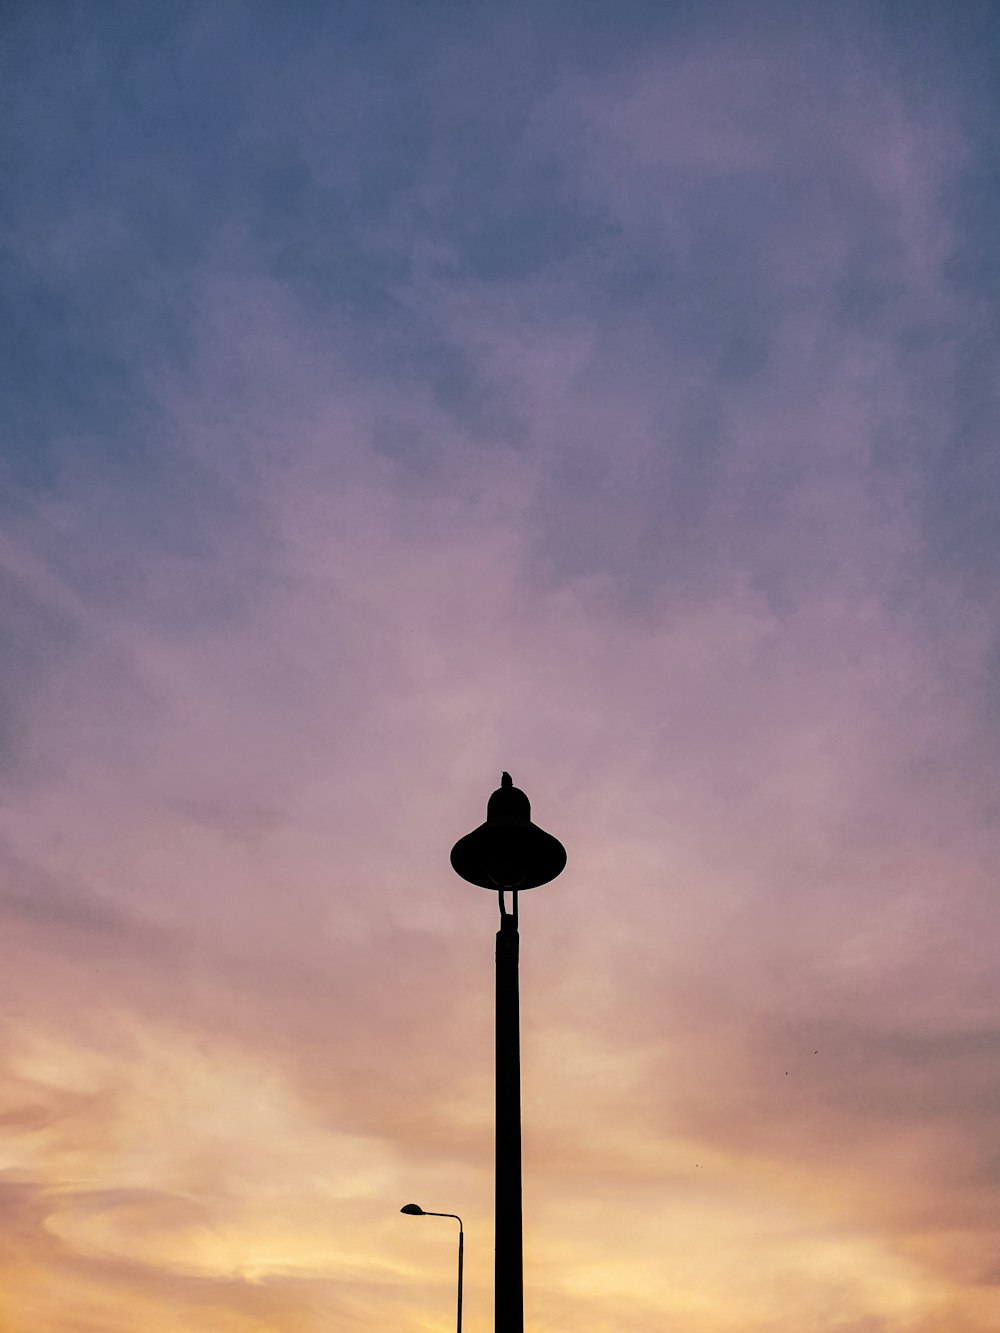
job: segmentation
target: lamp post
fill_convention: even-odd
[[[500,788],[489,797],[486,822],[458,841],[451,851],[451,865],[465,881],[498,893],[500,928],[496,936],[496,1057],[495,1203],[495,1333],[523,1333],[523,1281],[520,1096],[518,892],[545,884],[560,874],[567,861],[562,843],[530,821],[530,804],[524,792],[514,787],[510,775],[504,771]],[[511,894],[511,911],[506,911],[504,892]]]
[[[407,1215],[422,1216],[449,1217],[459,1221],[458,1272],[457,1303],[457,1333],[462,1333],[463,1268],[464,1254],[464,1229],[461,1217],[451,1214],[425,1211],[419,1205],[409,1204],[401,1207],[400,1212]]]

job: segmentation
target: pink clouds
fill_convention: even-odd
[[[156,319],[184,326],[184,354],[165,335],[131,347],[127,374],[143,395],[104,457],[78,441],[45,490],[23,495],[0,552],[18,653],[4,807],[2,1137],[4,1320],[12,1330],[415,1328],[449,1310],[451,1240],[397,1216],[407,1198],[465,1213],[470,1233],[469,1328],[488,1327],[493,903],[453,877],[446,858],[506,766],[571,853],[566,876],[523,903],[526,1199],[531,1327],[774,1333],[786,1329],[983,1333],[995,1323],[996,929],[995,746],[988,723],[993,611],[939,555],[924,524],[942,453],[961,433],[953,383],[983,315],[947,274],[962,235],[947,196],[967,147],[948,108],[915,113],[897,77],[818,27],[809,41],[709,32],[543,81],[522,109],[469,108],[483,142],[449,137],[446,111],[462,93],[415,73],[435,137],[349,252],[370,300],[301,290],[275,267],[289,221],[231,221],[208,232]],[[301,156],[326,191],[344,183],[322,88],[303,78]],[[69,282],[86,239],[68,219],[32,261]],[[466,177],[494,153],[488,206],[472,207]],[[144,237],[153,226],[126,208],[124,235]]]

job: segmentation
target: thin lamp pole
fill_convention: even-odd
[[[408,1212],[414,1215],[452,1218],[459,1221],[458,1271],[457,1294],[457,1333],[462,1333],[463,1281],[464,1255],[464,1227],[462,1219],[459,1215],[437,1212],[433,1212],[421,1209],[417,1213],[413,1214],[416,1205],[409,1205],[401,1212]]]

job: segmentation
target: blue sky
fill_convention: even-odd
[[[15,1332],[202,1328],[208,1333],[424,1327],[451,1299],[439,1238],[395,1212],[410,1197],[468,1217],[470,1328],[486,1328],[490,1305],[490,903],[452,880],[446,856],[506,767],[571,853],[566,877],[524,905],[526,1210],[530,1326],[606,1333],[623,1308],[635,1330],[981,1333],[996,1326],[997,820],[997,25],[992,5],[788,5],[227,5],[8,6],[3,23],[1,257],[5,320],[0,471],[2,1006],[0,1203],[10,1221],[0,1322]]]

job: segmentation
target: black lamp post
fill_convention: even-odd
[[[454,844],[450,861],[456,872],[468,882],[499,893],[500,925],[496,940],[495,1333],[523,1333],[523,1279],[518,956],[518,892],[545,884],[556,877],[567,863],[563,844],[531,822],[529,800],[505,771],[500,788],[489,797],[486,822]],[[511,912],[505,908],[504,892],[511,893]]]
[[[402,1207],[399,1212],[407,1215],[420,1216],[449,1217],[459,1221],[458,1270],[457,1303],[457,1333],[462,1333],[463,1272],[464,1252],[464,1229],[462,1220],[459,1215],[425,1211],[418,1205],[410,1203]]]

